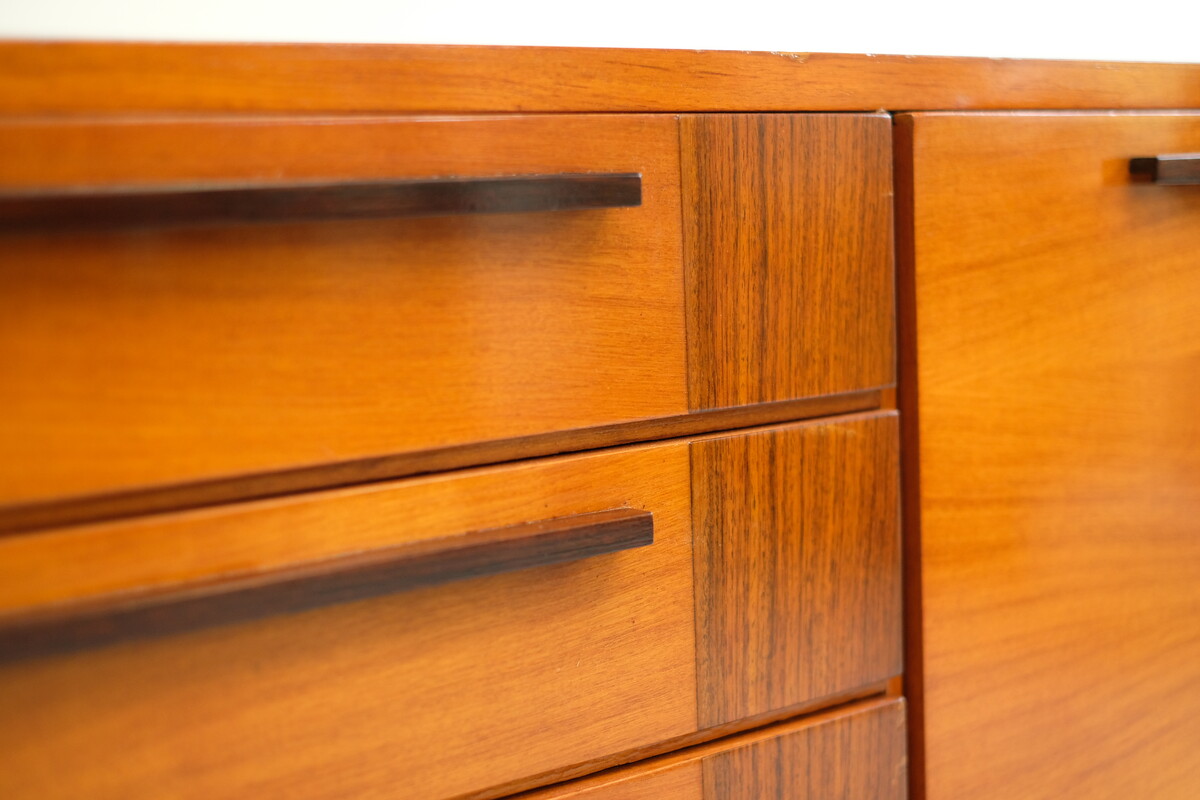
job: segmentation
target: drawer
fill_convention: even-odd
[[[280,470],[687,412],[677,122],[661,115],[414,120],[350,118],[0,124],[0,146],[10,153],[0,172],[4,188],[145,185],[177,187],[198,183],[286,187],[302,198],[310,182],[640,172],[642,192],[640,207],[400,218],[143,227],[64,226],[40,233],[5,231],[0,298],[0,404],[7,420],[0,450],[0,504]],[[337,213],[346,197],[310,199]]]
[[[474,792],[491,797],[581,774],[712,735],[700,731],[741,729],[877,691],[900,669],[896,416],[882,412],[403,480],[373,486],[0,538],[0,795],[12,797],[244,796],[248,786],[265,795],[447,798]],[[554,558],[576,558],[491,576],[478,557],[452,557],[458,579],[436,586],[379,582],[380,551],[428,556],[460,532],[504,542],[541,519],[541,532],[562,536]],[[609,553],[629,532],[618,524],[615,539],[573,540],[595,512],[620,510],[617,521],[636,528],[645,518],[625,519],[632,509],[652,514],[654,543]],[[138,596],[188,593],[166,611],[138,612]],[[538,564],[538,548],[516,542],[505,564]],[[348,564],[365,576],[366,590],[335,581]],[[213,585],[240,591],[221,599]]]
[[[0,439],[0,528],[17,529],[245,499],[649,438],[658,434],[623,430],[639,421],[873,390],[893,383],[889,119],[883,115],[625,115],[483,118],[233,118],[1,123],[0,225],[6,256],[0,266],[0,405],[7,421]],[[355,190],[313,186],[313,182],[557,176],[640,173],[640,206],[382,219],[310,219],[311,215],[373,213]],[[11,196],[35,190],[86,195],[38,207],[59,221],[49,229],[14,220],[34,206]],[[129,186],[184,193],[139,206],[142,223],[112,197],[101,207],[94,196]],[[228,187],[227,206],[186,193],[215,183]],[[261,225],[223,218],[239,209],[248,216],[281,215]],[[61,498],[73,498],[72,512],[41,513]],[[620,431],[582,444],[573,435],[594,430]],[[761,421],[799,416],[783,408]],[[533,442],[521,450],[496,450],[516,441]],[[871,407],[873,402],[847,402],[839,410]],[[705,422],[681,433],[729,426]]]
[[[2,541],[4,570],[40,572],[3,589],[6,605],[36,596],[44,603],[141,587],[276,571],[284,566],[454,534],[612,509],[636,508],[653,514],[653,544],[620,552],[231,624],[11,662],[1,668],[0,797],[240,797],[246,796],[446,798],[515,781],[693,732],[696,727],[692,566],[687,448],[681,445],[651,447],[410,481],[383,490],[353,491],[48,534]]]
[[[904,800],[907,796],[907,767],[904,700],[873,700],[847,711],[779,724],[747,735],[737,736],[563,786],[522,796],[522,800],[558,800],[568,798],[583,800],[753,800]]]

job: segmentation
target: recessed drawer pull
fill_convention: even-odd
[[[1174,154],[1148,157],[1139,157],[1130,159],[1130,173],[1137,179],[1162,185],[1200,185],[1200,154]]]
[[[171,226],[200,224],[465,215],[631,207],[641,205],[641,175],[636,173],[561,174],[500,177],[338,182],[302,182],[286,184],[203,184],[0,192],[0,228]]]
[[[633,509],[616,509],[474,532],[455,536],[425,540],[254,574],[242,574],[141,592],[112,595],[0,619],[0,661],[72,651],[134,638],[171,634],[224,623],[240,622],[461,580],[580,560],[594,556],[651,545],[654,539],[652,513]]]

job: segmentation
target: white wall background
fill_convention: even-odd
[[[0,38],[24,38],[225,41],[296,41],[599,46],[1024,57],[1200,62],[1200,0],[1164,0],[1072,2],[1057,0],[902,0],[810,1],[731,0],[664,3],[653,0],[493,0],[197,0],[0,0]]]

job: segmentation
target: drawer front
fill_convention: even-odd
[[[1144,114],[934,114],[903,120],[912,161],[911,202],[916,253],[907,271],[915,306],[915,373],[920,425],[909,452],[919,457],[920,549],[927,789],[929,799],[1200,797],[1200,514],[1200,430],[1195,409],[1200,390],[1200,186],[1156,185],[1131,178],[1130,158],[1200,152],[1200,113]]]
[[[661,116],[578,116],[475,119],[272,119],[0,124],[0,188],[179,186],[208,183],[281,187],[299,182],[640,172],[643,203],[635,207],[452,216],[177,226],[64,227],[41,233],[9,229],[0,234],[6,254],[0,265],[0,404],[6,416],[0,451],[0,503],[19,503],[278,470],[687,412],[677,121]],[[324,198],[332,214],[342,200]]]
[[[378,793],[396,797],[443,798],[476,791],[492,796],[617,764],[638,752],[665,749],[710,727],[734,730],[876,691],[899,669],[895,413],[881,412],[785,426],[763,431],[624,448],[347,490],[0,538],[0,657],[0,703],[10,724],[0,725],[0,793],[7,797],[242,796],[249,785],[264,793],[313,798]],[[392,548],[438,545],[438,537],[544,520],[561,529],[576,514],[631,508],[653,514],[654,544],[506,574],[472,578],[370,598],[336,595],[315,565]],[[170,619],[124,610],[111,600],[125,593],[160,594],[190,586],[191,598],[219,580],[243,590],[223,611],[189,616],[187,603],[168,609]],[[38,620],[61,638],[49,647],[41,639],[14,658],[14,620]],[[262,593],[262,579],[286,571],[301,582],[297,592]],[[106,601],[99,623],[53,628],[54,620],[86,617]]]
[[[5,603],[65,601],[136,586],[146,588],[222,574],[262,574],[290,564],[470,531],[625,507],[653,513],[654,544],[617,553],[227,625],[8,662],[0,667],[0,797],[243,797],[247,796],[444,798],[503,785],[690,733],[696,729],[692,563],[686,445],[678,444],[545,461],[307,498],[0,540],[0,564],[31,579],[4,585]]]
[[[702,726],[717,725],[794,706],[883,680],[901,672],[898,429],[895,413],[881,413],[709,439],[692,445],[700,721]]]
[[[680,121],[686,274],[688,290],[689,403],[695,410],[779,401],[892,385],[895,377],[891,118],[885,114],[713,114],[684,116]]]
[[[871,701],[851,710],[773,726],[751,734],[735,737],[575,783],[528,795],[526,800],[650,800],[660,798],[682,800],[903,800],[907,797],[907,763],[905,739],[905,708],[903,700]]]
[[[0,403],[7,422],[0,440],[0,526],[15,529],[259,497],[578,447],[571,432],[699,412],[879,389],[893,382],[889,121],[879,114],[813,115],[586,116],[435,119],[348,118],[10,122],[0,123],[0,193],[70,191],[73,198],[37,207],[57,221],[51,229],[13,220],[30,209],[0,197],[0,231],[7,258],[0,265]],[[380,198],[361,188],[314,187],[313,182],[441,180],[442,200],[463,180],[547,176],[571,187],[565,196],[523,198],[521,209],[581,201],[579,186],[601,174],[640,173],[641,206],[346,220]],[[128,186],[180,194],[139,205],[110,195]],[[499,203],[492,188],[437,213]],[[220,202],[191,190],[215,184],[230,189]],[[526,440],[530,452],[503,450],[513,440]],[[625,200],[592,196],[584,205]],[[45,510],[64,496],[74,504]],[[258,222],[229,222],[240,213]]]

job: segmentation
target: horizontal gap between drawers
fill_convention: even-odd
[[[455,800],[494,800],[516,794],[514,800],[532,795],[536,797],[552,787],[584,778],[590,779],[608,775],[615,777],[627,767],[665,767],[703,757],[709,753],[747,744],[780,734],[776,726],[793,722],[806,725],[850,711],[898,699],[895,679],[889,679],[841,693],[817,699],[807,703],[755,716],[596,760],[457,797]]]
[[[183,484],[9,506],[0,510],[0,536],[56,527],[277,497],[311,491],[339,488],[474,466],[485,466],[622,445],[876,409],[884,398],[880,389],[869,390],[744,407],[704,411],[675,416],[464,445]]]

